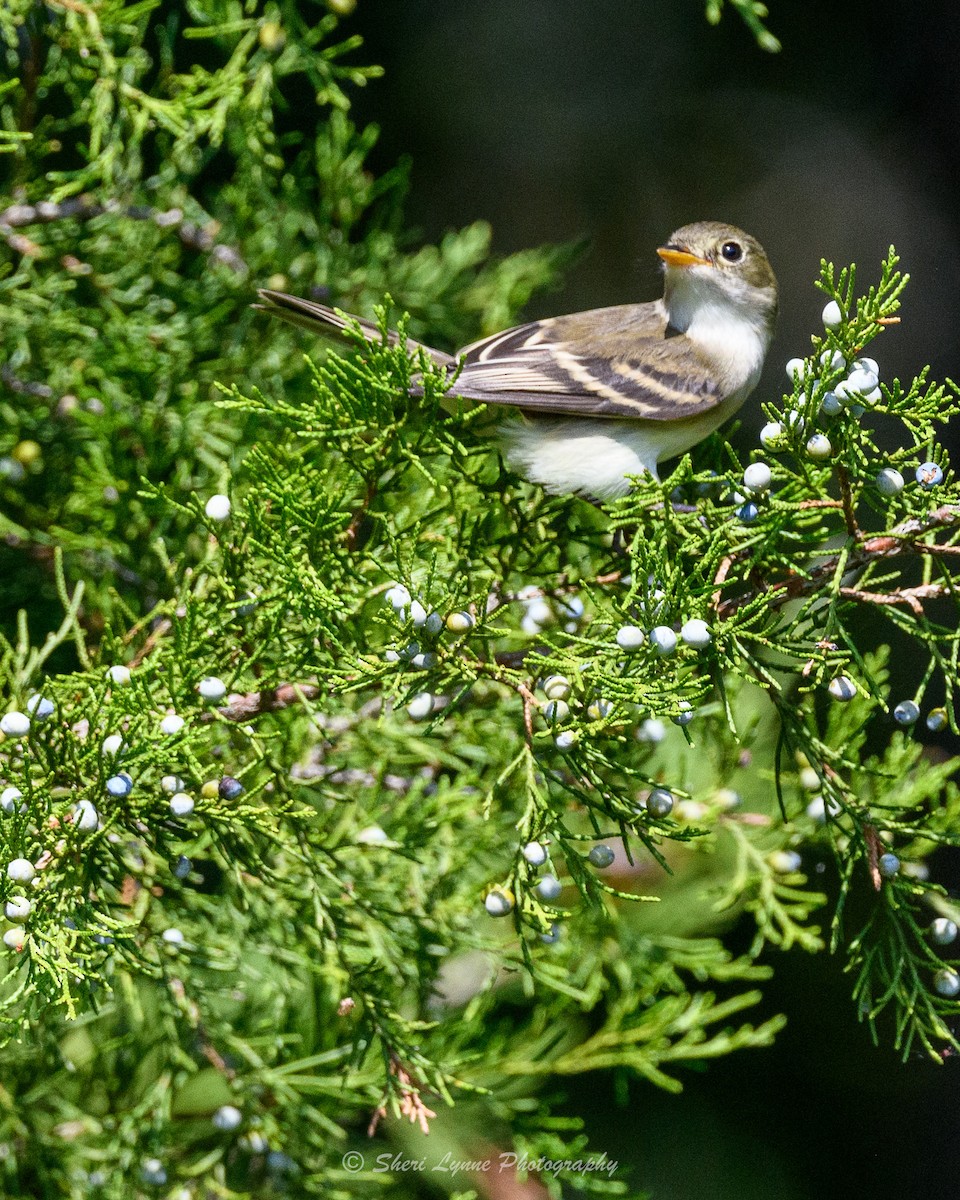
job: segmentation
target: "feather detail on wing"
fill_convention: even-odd
[[[320,303],[268,289],[260,289],[258,294],[262,302],[253,307],[313,333],[347,332],[354,324],[358,325],[363,336],[369,342],[381,342],[381,328],[374,322],[339,311]],[[453,368],[457,361],[453,356],[426,346],[408,337],[405,347],[410,355],[422,348],[438,365]],[[396,345],[399,341],[398,333],[391,330],[388,334],[389,344]]]
[[[452,393],[464,398],[513,406],[530,412],[620,418],[674,420],[699,414],[718,405],[725,397],[701,355],[683,335],[672,335],[660,304],[616,307],[520,326],[465,348],[463,368]]]

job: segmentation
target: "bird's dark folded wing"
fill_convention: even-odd
[[[355,322],[368,342],[380,342],[382,336],[379,326],[374,322],[339,311],[317,302],[267,289],[260,289],[258,294],[262,302],[253,307],[313,333],[346,332]],[[444,352],[435,350],[411,339],[406,339],[406,350],[411,355],[421,348],[440,365],[448,367],[454,366],[457,360]],[[396,345],[399,340],[398,334],[392,330],[388,334],[389,344]]]
[[[725,397],[704,360],[683,335],[669,336],[665,318],[655,305],[625,306],[525,325],[467,347],[464,366],[452,392],[465,398],[513,406],[535,413],[660,420],[674,420],[697,415],[718,405]]]

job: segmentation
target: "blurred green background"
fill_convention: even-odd
[[[821,257],[860,264],[865,284],[892,242],[913,278],[902,307],[903,322],[874,345],[885,377],[909,377],[929,362],[935,378],[958,377],[960,274],[960,6],[942,1],[908,8],[896,3],[772,3],[770,26],[784,44],[779,56],[761,52],[732,11],[716,29],[706,26],[700,4],[508,0],[383,3],[362,0],[346,26],[364,33],[368,61],[384,64],[387,75],[356,97],[354,116],[383,126],[373,165],[382,171],[407,154],[414,160],[407,218],[429,239],[481,217],[490,220],[497,252],[588,237],[592,242],[559,293],[538,298],[529,316],[652,298],[660,288],[654,248],[677,226],[702,217],[729,220],[754,233],[766,247],[782,284],[782,317],[759,396],[779,395],[786,358],[806,352],[824,301],[812,285]],[[660,1200],[810,1200],[839,1195],[953,1200],[960,1192],[960,1080],[950,1060],[941,1070],[924,1059],[902,1065],[890,1050],[874,1048],[856,1017],[839,961],[791,956],[780,962],[767,994],[767,1012],[786,1011],[791,1020],[773,1052],[737,1056],[686,1076],[683,1096],[663,1096],[644,1083],[597,1077],[579,1086],[570,1108],[593,1113],[593,1131],[611,1155],[634,1164],[634,1180]],[[945,856],[936,861],[936,876],[955,891],[960,884],[960,863]],[[761,417],[757,408],[744,414],[742,437],[754,442]]]

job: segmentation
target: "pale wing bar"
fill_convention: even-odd
[[[465,366],[453,390],[464,398],[509,405],[533,412],[636,419],[669,420],[692,416],[716,406],[723,399],[717,386],[692,354],[689,372],[659,370],[636,358],[600,359],[572,353],[562,345],[539,340],[547,331],[536,325],[510,332],[468,351]]]

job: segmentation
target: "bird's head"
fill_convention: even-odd
[[[671,325],[683,333],[700,320],[723,318],[748,322],[771,334],[777,311],[778,293],[777,282],[765,252],[757,240],[736,227],[720,222],[703,221],[688,225],[677,230],[657,252],[664,263],[665,280],[664,301]]]

